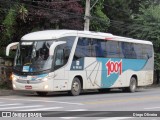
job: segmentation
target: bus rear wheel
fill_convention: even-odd
[[[46,96],[48,93],[49,92],[35,92],[40,96]]]
[[[125,91],[130,92],[132,93],[136,91],[137,85],[137,81],[135,77],[132,77],[130,81],[130,86],[124,89]]]
[[[78,96],[81,92],[81,83],[78,77],[75,77],[73,80],[71,88],[71,91],[68,93],[73,96]]]

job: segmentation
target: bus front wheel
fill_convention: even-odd
[[[74,96],[78,96],[80,94],[81,90],[81,83],[78,77],[75,77],[73,80],[71,88],[71,89],[70,93],[69,91],[70,95]]]

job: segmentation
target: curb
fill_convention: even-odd
[[[160,84],[156,84],[156,85],[145,86],[143,87],[147,89],[152,88],[156,88],[160,87]]]
[[[28,94],[26,95],[31,94],[33,95],[35,92],[29,91],[22,91],[8,90],[3,89],[1,90],[0,88],[0,96],[5,96],[18,95],[25,95]]]
[[[11,90],[6,90],[2,89],[1,91],[0,89],[0,96],[4,96],[13,95],[15,94],[15,91]]]

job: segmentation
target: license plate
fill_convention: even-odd
[[[25,89],[32,89],[32,86],[31,85],[27,85],[26,84]]]

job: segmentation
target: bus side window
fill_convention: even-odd
[[[119,58],[119,53],[120,55],[119,50],[119,46],[118,42],[114,41],[107,41],[106,45],[107,55],[108,58]]]
[[[152,56],[153,52],[153,49],[151,45],[146,45],[146,51],[149,59],[150,58],[153,56],[153,54]]]
[[[71,49],[70,50],[69,46],[66,45],[64,48],[64,63],[65,65],[68,61],[70,55]]]
[[[150,45],[142,45],[142,55],[143,59],[150,59],[148,58],[152,57],[152,46]]]
[[[86,57],[91,57],[91,48],[90,39],[88,38],[79,38],[78,41],[74,56],[74,60],[75,60]]]
[[[59,66],[64,64],[64,50],[62,49],[57,49],[55,62],[55,66]]]
[[[54,65],[54,70],[55,70],[63,66],[65,64],[64,60],[65,62],[64,57],[64,45],[59,45],[58,47],[57,45],[55,52]]]
[[[61,41],[66,41],[66,45],[65,43],[63,50],[64,48],[64,63],[65,65],[68,61],[71,51],[75,38],[74,36],[68,36],[70,37],[65,37],[58,39]]]
[[[140,44],[135,43],[134,46],[135,53],[137,57],[135,58],[139,59],[143,59],[142,52],[142,45]]]
[[[95,57],[105,57],[104,53],[105,49],[105,41],[99,40],[94,39],[94,40],[93,44],[94,42],[93,46],[95,47]]]
[[[137,57],[135,52],[134,45],[133,43],[124,42],[123,41],[121,45],[122,47],[122,53],[123,51],[124,58],[131,59],[136,59]]]
[[[122,44],[121,46],[122,42],[118,42],[119,48],[119,56],[120,58],[124,58],[123,50],[122,49]]]

